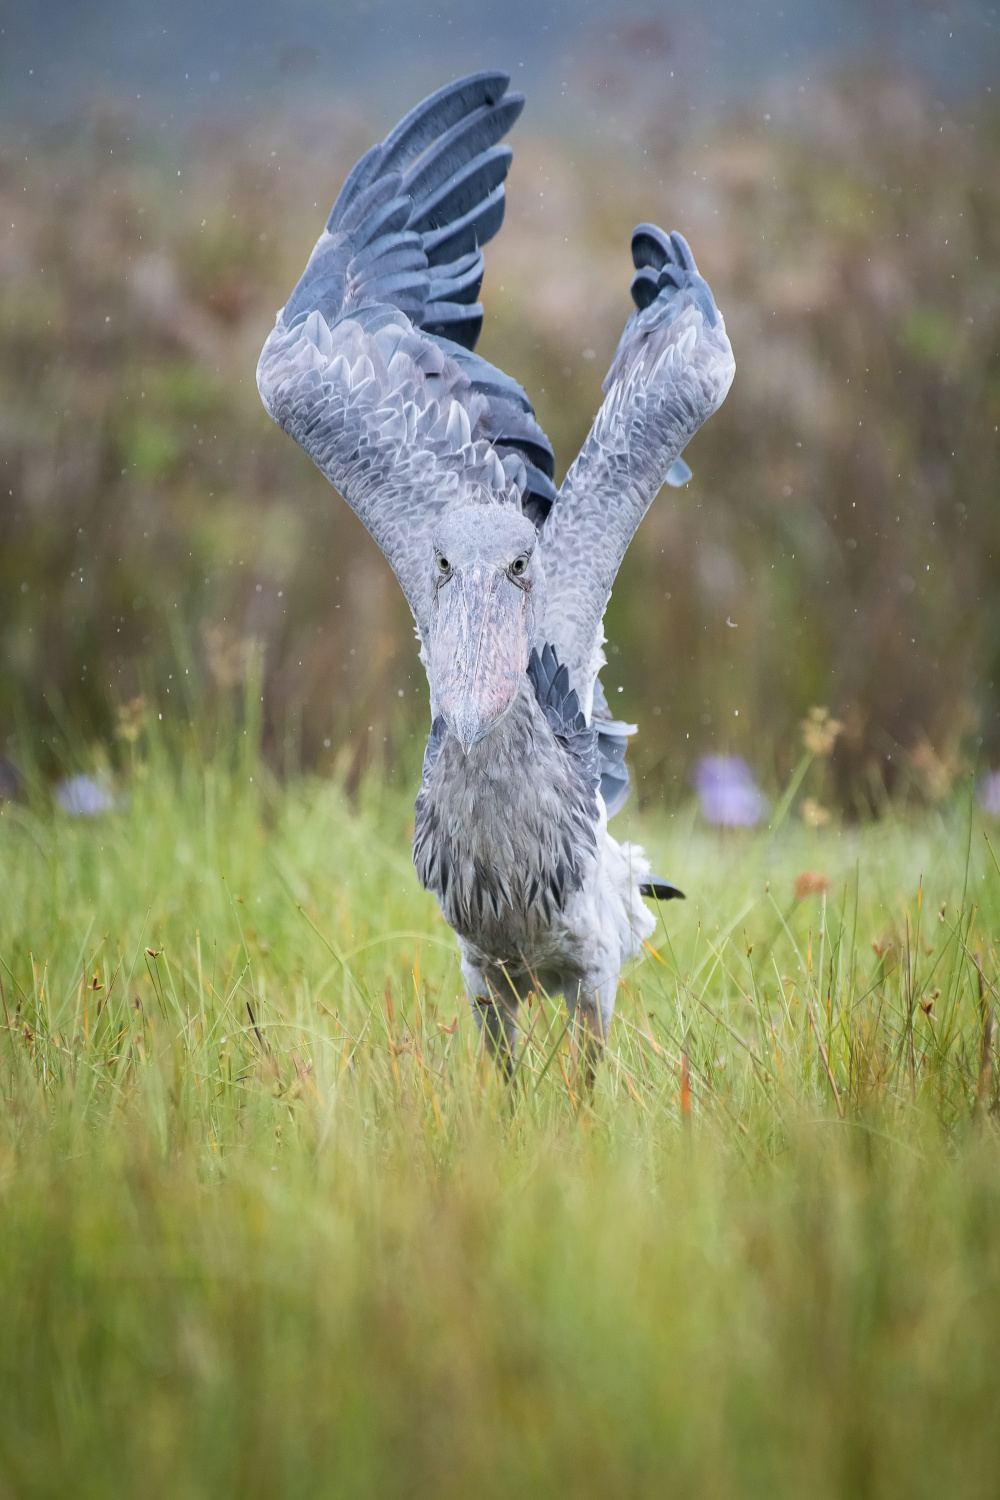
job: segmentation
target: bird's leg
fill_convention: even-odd
[[[585,976],[574,991],[567,986],[567,1001],[574,1013],[574,1032],[578,1061],[588,1093],[592,1091],[595,1082],[597,1067],[603,1056],[604,1045],[613,1015],[618,979],[618,971],[610,971],[597,977]]]
[[[512,1076],[517,1050],[517,997],[502,976],[498,976],[500,985],[491,983],[484,972],[463,956],[462,969],[468,998],[477,1027],[483,1035],[489,1054],[497,1064],[506,1082]]]
[[[482,999],[476,996],[472,1002],[475,1019],[486,1040],[487,1049],[499,1068],[506,1082],[511,1078],[516,1060],[516,1012],[498,999]]]

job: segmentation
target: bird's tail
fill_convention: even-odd
[[[622,931],[622,962],[641,956],[643,942],[652,935],[656,924],[655,917],[642,900],[642,886],[650,877],[650,865],[641,847],[627,842],[620,845],[609,837],[606,861],[612,864],[615,881],[625,897],[627,920],[627,929]]]

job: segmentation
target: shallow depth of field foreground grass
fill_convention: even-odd
[[[1000,878],[982,829],[961,804],[926,822],[814,833],[788,821],[773,835],[716,838],[681,813],[634,829],[690,897],[665,909],[652,954],[627,978],[595,1097],[581,1097],[560,1009],[537,1004],[523,1014],[522,1061],[510,1097],[481,1059],[461,1002],[454,943],[409,867],[411,792],[367,786],[354,807],[331,782],[274,787],[256,764],[175,767],[157,752],[132,774],[121,809],[86,822],[36,804],[0,807],[0,1496],[154,1496],[995,1496],[1000,1488],[1000,1160],[994,1051],[988,1037],[996,990]]]

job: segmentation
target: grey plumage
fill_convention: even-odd
[[[349,175],[308,264],[261,353],[257,384],[270,415],[305,449],[357,513],[389,560],[413,612],[430,683],[432,722],[415,819],[414,862],[459,939],[469,999],[508,1068],[514,1054],[516,999],[541,984],[581,1008],[595,1040],[607,1033],[620,968],[654,927],[642,893],[666,900],[682,893],[652,876],[641,851],[611,840],[605,825],[629,794],[625,749],[635,726],[612,720],[599,680],[604,609],[627,545],[661,485],[691,478],[680,452],[727,393],[735,369],[721,316],[682,236],[641,224],[633,236],[635,314],[628,321],[604,387],[605,399],[581,453],[556,492],[552,449],[521,386],[472,352],[482,323],[483,244],[501,227],[511,149],[499,143],[524,106],[501,73],[483,72],[447,86],[413,110]]]
[[[617,571],[639,523],[694,433],[722,402],[736,370],[723,321],[681,235],[656,232],[664,243],[665,264],[657,279],[663,284],[651,302],[644,284],[637,299],[637,310],[628,320],[603,388],[606,397],[578,457],[569,470],[542,533],[549,583],[544,629],[576,683],[585,709],[589,713],[603,638],[601,623]],[[635,231],[639,259],[649,242],[652,226],[642,225]]]

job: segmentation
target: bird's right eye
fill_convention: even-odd
[[[440,552],[436,556],[436,564],[440,573],[445,574],[449,572],[451,567],[449,560]]]

